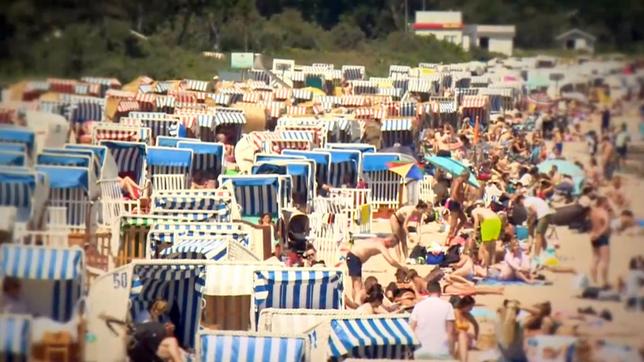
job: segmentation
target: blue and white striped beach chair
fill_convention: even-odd
[[[313,151],[324,152],[328,152],[330,155],[329,172],[329,184],[333,187],[341,187],[344,185],[348,185],[348,187],[355,187],[359,176],[361,172],[362,155],[360,151],[353,150],[323,149],[317,149]]]
[[[35,132],[31,129],[19,127],[0,127],[0,142],[5,143],[23,144],[25,148],[25,152],[29,155],[33,155],[35,147]]]
[[[33,322],[31,316],[26,315],[6,314],[0,314],[0,360],[5,361],[29,361],[31,356],[32,324]]]
[[[147,147],[146,161],[148,169],[148,174],[152,181],[153,190],[179,190],[188,188],[189,184],[192,167],[193,152],[189,149],[182,149],[166,147]]]
[[[258,321],[259,315],[264,308],[296,308],[319,309],[343,309],[343,272],[338,269],[316,268],[301,268],[299,269],[261,269],[254,272],[253,302],[254,310],[252,316],[253,327]]]
[[[261,260],[251,252],[248,247],[243,245],[239,242],[231,235],[217,236],[205,235],[203,236],[179,237],[179,240],[169,247],[160,252],[160,258],[167,259],[201,259],[217,261],[231,261],[258,262]]]
[[[193,175],[197,172],[202,172],[210,179],[216,179],[223,171],[225,167],[224,154],[224,145],[220,143],[189,141],[181,141],[176,145],[180,149],[187,149],[192,150],[193,154],[192,163],[192,169]]]
[[[0,276],[18,278],[22,283],[22,295],[28,306],[28,310],[35,315],[45,316],[59,322],[66,322],[72,319],[77,309],[77,305],[83,294],[84,264],[84,251],[78,247],[68,248],[55,248],[29,245],[3,244],[0,248]]]
[[[363,170],[362,174],[367,186],[371,191],[371,196],[374,209],[381,207],[393,208],[394,209],[398,207],[399,201],[398,194],[400,190],[401,177],[389,170],[388,163],[400,160],[400,155],[393,153],[365,153],[363,156]]]
[[[202,142],[198,139],[197,139],[181,137],[159,136],[156,140],[156,146],[163,147],[177,147],[179,142]]]
[[[334,317],[322,324],[328,324],[329,333],[319,333],[328,335],[327,350],[327,358],[334,361],[349,358],[384,359],[411,359],[414,351],[420,344],[409,326],[407,316],[383,316],[346,315]]]
[[[298,196],[296,197],[304,197],[303,201],[307,204],[313,200],[317,188],[315,180],[315,162],[311,160],[303,159],[294,160],[290,159],[275,159],[277,160],[256,161],[251,171],[254,174],[260,174],[262,168],[273,167],[283,168],[283,174],[287,174],[291,176],[293,183],[293,194]]]
[[[233,198],[231,194],[223,191],[205,190],[174,190],[172,191],[158,191],[153,193],[152,198],[152,207],[151,212],[153,215],[174,216],[181,216],[182,219],[187,219],[197,221],[202,221],[231,222],[233,215],[232,208],[236,207]]]
[[[242,219],[255,223],[262,214],[269,213],[275,220],[280,217],[282,208],[288,207],[290,200],[290,194],[289,189],[291,181],[291,177],[282,175],[255,175],[239,176],[221,175],[219,178],[219,184],[222,188],[227,182],[230,182],[234,191],[236,202],[240,206]]]
[[[99,145],[71,144],[65,144],[63,149],[73,151],[90,151],[94,154],[98,161],[99,169],[97,173],[99,179],[105,179],[116,178],[118,174],[118,168],[112,155],[105,146]]]
[[[331,156],[329,152],[313,151],[287,150],[283,150],[282,153],[283,155],[294,156],[301,156],[307,159],[315,161],[316,165],[316,181],[319,187],[324,184],[329,184],[329,171],[331,160]]]
[[[160,262],[135,262],[133,268],[131,286],[129,294],[131,308],[130,313],[134,321],[140,320],[142,314],[146,311],[151,303],[158,299],[165,299],[169,304],[169,310],[176,310],[178,315],[175,317],[171,316],[172,322],[176,327],[175,334],[181,346],[191,349],[195,347],[195,338],[201,318],[202,294],[205,283],[205,265],[176,260]]]
[[[144,185],[146,174],[146,159],[147,147],[145,143],[135,142],[101,141],[101,145],[106,147],[113,158],[116,164],[118,172],[118,176],[122,178],[129,177],[140,186]]]
[[[301,362],[307,361],[310,350],[310,345],[305,335],[285,334],[261,334],[250,332],[218,331],[209,330],[202,330],[198,336],[199,342],[198,361],[203,362],[251,362],[268,361]]]
[[[369,144],[357,143],[327,143],[325,147],[326,149],[339,150],[356,150],[362,153],[371,153],[376,152],[375,146]]]
[[[35,170],[47,175],[49,186],[49,205],[56,207],[67,207],[67,219],[68,227],[73,230],[79,231],[84,233],[91,222],[91,217],[90,213],[92,196],[97,194],[98,190],[95,186],[94,176],[87,167],[72,167],[41,165],[37,165]]]
[[[413,146],[412,124],[413,118],[399,118],[397,119],[386,119],[382,121],[381,132],[382,130],[382,147],[386,148],[394,146],[397,143],[403,146]]]
[[[35,221],[39,220],[49,193],[46,176],[25,168],[13,167],[0,167],[0,206],[16,207],[16,226],[19,230],[23,230],[30,221]]]
[[[0,151],[0,166],[17,166],[22,167],[27,166],[27,157],[24,152],[8,151]]]
[[[26,145],[22,143],[18,143],[10,142],[0,141],[0,151],[20,152],[25,153],[27,152],[27,147]]]

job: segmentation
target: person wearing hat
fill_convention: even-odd
[[[468,216],[473,222],[473,228],[478,231],[478,239],[483,247],[479,248],[479,254],[481,261],[481,266],[484,268],[495,263],[496,243],[500,238],[503,224],[501,218],[491,209],[484,207],[484,204],[482,200],[477,200],[467,211]]]

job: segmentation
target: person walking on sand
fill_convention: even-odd
[[[362,265],[372,257],[378,254],[382,254],[383,258],[393,267],[407,271],[407,268],[390,254],[389,249],[397,247],[399,240],[395,235],[384,237],[375,237],[354,242],[346,257],[346,262],[352,283],[352,297],[353,301],[359,301],[360,294],[363,288],[362,273]]]
[[[465,195],[464,191],[465,187],[464,183],[465,183],[469,176],[469,170],[466,169],[458,176],[453,179],[450,189],[450,196],[446,203],[446,207],[449,211],[449,231],[447,237],[446,244],[448,244],[450,240],[458,234],[458,232],[466,220],[466,217],[463,210],[463,204],[465,199]]]
[[[610,256],[609,252],[610,230],[609,204],[607,198],[603,197],[599,197],[595,205],[591,210],[590,218],[591,222],[591,227],[590,238],[593,251],[593,256],[591,266],[591,278],[594,283],[598,283],[598,272],[602,280],[602,286],[608,286],[608,275]]]
[[[618,161],[617,152],[616,154],[615,148],[608,135],[604,135],[601,142],[600,147],[600,163],[603,173],[604,179],[608,181],[612,180],[613,175],[615,171]]]

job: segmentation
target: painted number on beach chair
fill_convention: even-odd
[[[117,289],[123,288],[127,288],[128,283],[127,272],[123,272],[121,273],[117,273],[113,274],[113,278],[114,288]]]

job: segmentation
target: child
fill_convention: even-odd
[[[384,258],[389,264],[398,269],[406,270],[408,269],[390,255],[389,249],[394,248],[398,245],[399,239],[393,235],[385,237],[375,237],[355,242],[352,246],[346,257],[346,262],[352,282],[353,291],[352,298],[355,301],[359,300],[359,295],[363,288],[362,273],[362,265],[372,257],[378,254],[382,254]]]

